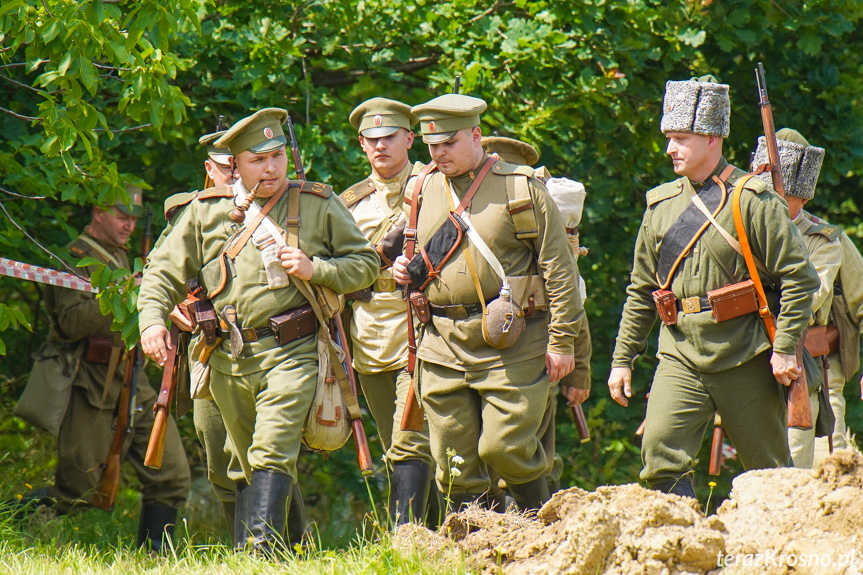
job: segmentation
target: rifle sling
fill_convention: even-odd
[[[154,414],[161,408],[169,411],[170,402],[174,394],[178,369],[177,363],[179,339],[179,326],[175,324],[171,324],[170,335],[171,349],[169,349],[163,372],[159,395],[154,405]]]
[[[105,380],[103,384],[103,392],[100,403],[100,406],[104,407],[112,382],[114,378],[114,374],[119,364],[122,348],[121,341],[122,341],[120,332],[116,332],[113,338],[111,352],[107,369]]]
[[[742,191],[745,185],[755,174],[748,174],[739,179],[735,186],[732,199],[733,214],[736,232],[740,241],[744,259],[750,276],[755,286],[759,309],[759,314],[763,320],[772,346],[775,339],[776,329],[775,321],[769,309],[765,293],[754,259],[742,217],[741,209]]]

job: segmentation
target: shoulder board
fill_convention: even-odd
[[[212,198],[233,198],[234,196],[233,186],[218,186],[203,190],[197,193],[196,200],[202,200]]]
[[[71,255],[77,258],[83,258],[90,250],[90,246],[86,242],[79,238],[74,241],[68,246],[68,250]]]
[[[527,166],[511,164],[501,161],[497,161],[493,166],[491,172],[498,175],[520,175],[528,177],[528,178],[533,177],[535,171],[533,167]]]
[[[668,182],[650,190],[646,194],[647,205],[650,206],[669,198],[679,195],[682,191],[682,179],[679,179],[672,182]]]
[[[751,191],[757,194],[759,194],[769,189],[768,186],[761,177],[756,176],[749,179],[744,187],[744,189]],[[728,189],[728,193],[731,194],[733,188],[739,179],[747,175],[747,172],[736,167],[735,169],[729,177],[726,183]]]
[[[173,211],[180,207],[187,205],[195,199],[199,191],[193,191],[191,192],[186,192],[175,194],[167,198],[164,202],[163,209],[166,220],[171,218]]]
[[[423,163],[419,161],[418,161],[413,164],[412,169],[410,176],[411,177],[418,176],[419,174],[426,165]]]
[[[841,232],[841,229],[837,226],[832,225],[822,221],[819,223],[814,223],[806,230],[805,235],[820,235],[826,238],[830,241],[834,241],[838,239]]]
[[[295,181],[291,181],[291,185],[300,185],[300,189],[301,193],[309,193],[324,198],[329,198],[333,190],[331,186],[318,182],[307,181],[303,182]]]
[[[349,208],[356,204],[361,200],[375,191],[375,187],[371,177],[367,177],[366,179],[351,186],[344,191],[339,197],[345,205],[345,206]]]

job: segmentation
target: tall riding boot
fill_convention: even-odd
[[[543,475],[529,482],[521,484],[508,483],[508,487],[516,503],[521,511],[540,509],[544,503],[550,499],[547,478]]]
[[[439,490],[435,481],[431,481],[429,487],[428,499],[426,507],[426,515],[425,526],[429,529],[434,531],[440,526],[444,518],[444,502],[443,497]]]
[[[392,466],[392,483],[389,501],[389,511],[390,519],[393,525],[400,525],[410,522],[421,523],[424,519],[432,473],[432,467],[420,460],[395,461]]]
[[[677,479],[670,479],[651,483],[651,488],[662,492],[697,499],[692,481],[688,476],[682,476]]]
[[[221,503],[224,517],[226,521],[231,541],[234,542],[234,533],[236,510],[236,505],[235,501],[222,501]]]
[[[293,482],[291,477],[281,472],[257,470],[252,472],[251,480],[247,487],[238,489],[235,526],[235,546],[239,551],[250,545],[253,551],[268,555],[272,555],[276,548],[284,546],[283,534],[285,533],[287,514],[287,506],[291,493]]]
[[[172,537],[178,513],[177,508],[161,505],[142,503],[137,541],[139,548],[148,546],[152,551],[160,553],[167,549],[166,537]]]
[[[249,534],[247,525],[244,521],[247,511],[247,502],[249,493],[249,485],[244,479],[237,482],[236,494],[234,506],[234,522],[233,526],[230,530],[232,534],[232,539],[236,551],[244,548],[248,540]]]
[[[302,545],[306,526],[306,522],[304,504],[303,498],[298,483],[294,483],[287,515],[287,541],[291,549],[294,550],[296,545]]]

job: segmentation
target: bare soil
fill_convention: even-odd
[[[643,488],[636,484],[602,487],[591,493],[575,488],[559,492],[534,516],[490,512],[474,507],[448,517],[437,533],[413,525],[400,528],[395,543],[402,548],[422,548],[427,554],[445,560],[461,554],[476,571],[492,574],[660,574],[751,573],[772,574],[799,573],[852,575],[863,572],[863,547],[859,540],[863,531],[863,454],[841,450],[825,460],[817,470],[804,470],[787,468],[746,472],[734,480],[731,496],[714,514],[706,517],[696,501]]]

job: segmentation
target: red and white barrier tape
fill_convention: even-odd
[[[93,288],[89,282],[69,273],[24,263],[0,257],[0,275],[23,279],[91,293],[98,293],[98,288]]]

